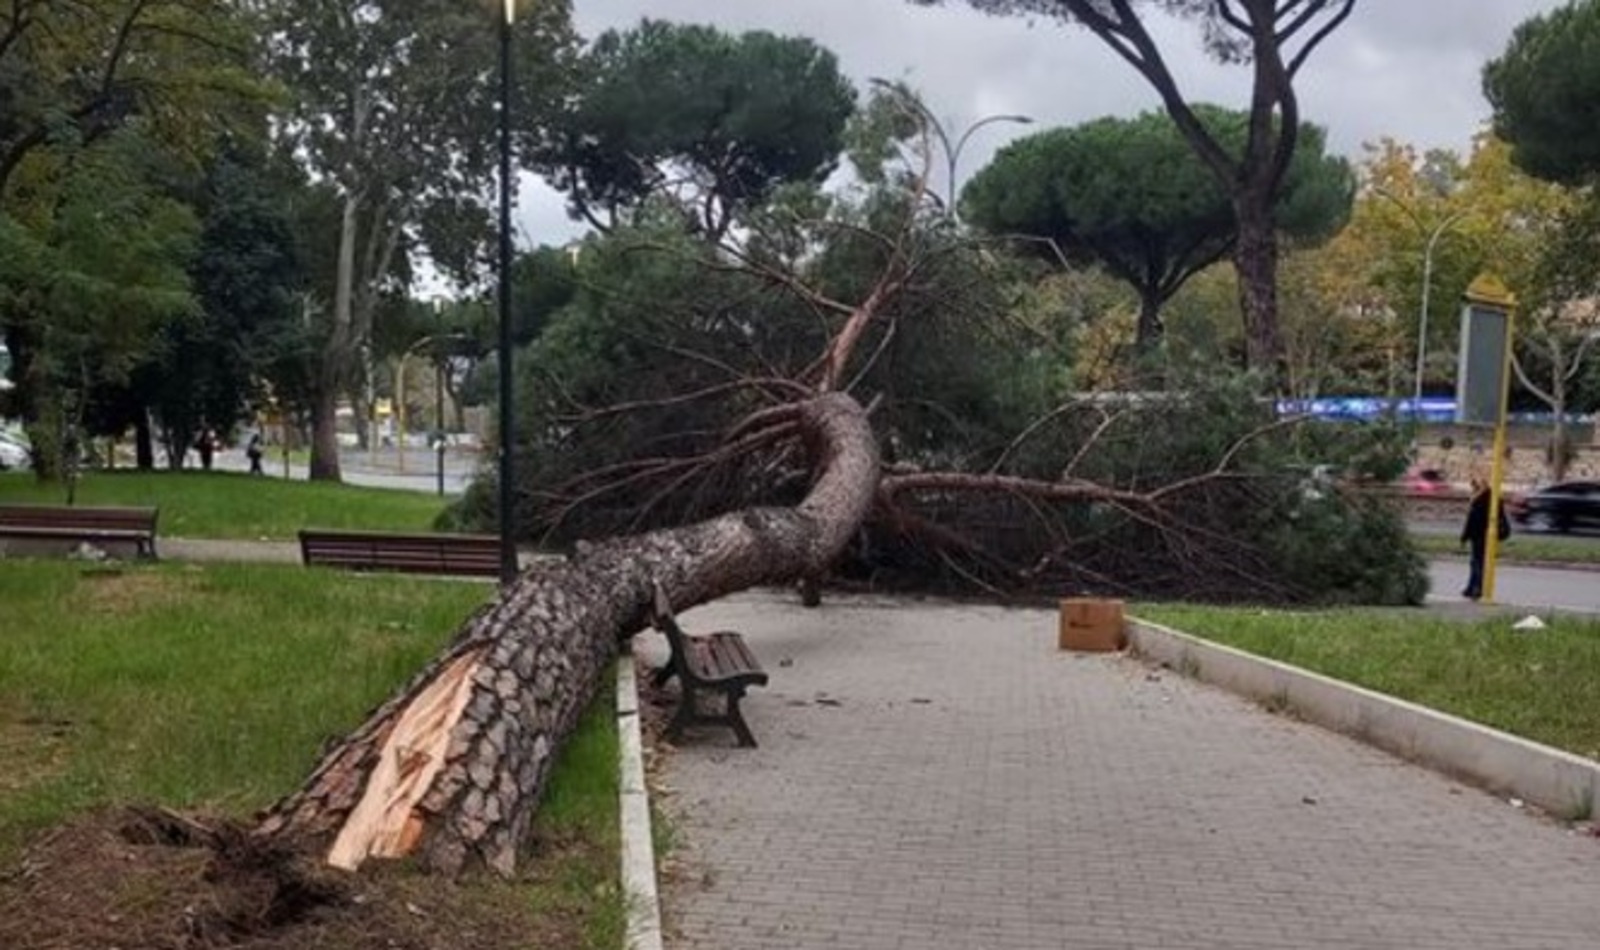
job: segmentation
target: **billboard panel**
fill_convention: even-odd
[[[1508,333],[1510,322],[1509,312],[1472,301],[1463,310],[1457,381],[1457,422],[1466,425],[1495,426],[1499,421],[1503,395],[1506,387]]]

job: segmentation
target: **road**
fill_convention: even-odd
[[[1496,574],[1496,600],[1498,604],[1523,606],[1531,608],[1555,608],[1565,611],[1600,614],[1600,571],[1593,571],[1501,565]],[[1432,592],[1429,598],[1430,603],[1462,602],[1458,592],[1465,586],[1468,570],[1466,560],[1439,560],[1430,561]]]
[[[391,448],[372,453],[356,449],[343,449],[340,458],[343,482],[353,485],[432,493],[438,491],[436,461],[432,452],[413,448],[405,454],[406,471],[401,473],[398,454]],[[461,495],[472,481],[482,458],[477,452],[451,451],[445,457],[443,488],[446,495]],[[249,465],[243,450],[235,448],[218,452],[213,463],[217,470],[247,472]],[[270,452],[262,465],[269,476],[282,477],[285,469],[281,458]],[[292,480],[307,480],[308,466],[290,462],[287,476]]]

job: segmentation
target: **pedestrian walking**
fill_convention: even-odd
[[[1460,544],[1470,545],[1470,561],[1469,580],[1461,595],[1471,600],[1478,600],[1482,595],[1483,579],[1489,524],[1489,510],[1492,502],[1490,486],[1481,476],[1473,476],[1470,483],[1472,495],[1467,514],[1460,537]],[[1497,512],[1497,539],[1502,541],[1509,537],[1510,527],[1502,502]]]
[[[214,430],[209,427],[204,427],[196,443],[196,448],[199,454],[203,471],[208,471],[212,469],[214,454],[218,447],[218,439]]]
[[[251,435],[246,451],[250,466],[249,471],[250,475],[264,475],[264,470],[262,465],[263,449],[263,441],[260,433],[256,432]]]

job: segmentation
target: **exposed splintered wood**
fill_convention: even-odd
[[[329,865],[353,871],[368,857],[396,857],[406,855],[416,845],[424,823],[415,809],[443,765],[453,726],[459,720],[471,695],[471,677],[482,659],[479,650],[455,658],[405,709],[379,750],[378,764],[372,769],[364,791],[328,854]]]
[[[873,501],[879,474],[878,451],[864,412],[851,397],[834,393],[766,418],[769,424],[798,423],[820,474],[804,501],[794,508],[750,508],[689,526],[594,544],[566,563],[532,570],[464,624],[450,647],[347,738],[329,750],[302,788],[267,811],[255,833],[321,844],[330,863],[353,869],[370,856],[416,855],[427,867],[450,874],[479,866],[511,875],[557,752],[598,690],[619,642],[649,623],[654,583],[660,582],[674,605],[683,608],[759,584],[784,582],[824,570],[860,525]]]

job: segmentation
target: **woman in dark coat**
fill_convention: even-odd
[[[1472,497],[1460,538],[1461,544],[1470,544],[1471,551],[1469,581],[1462,593],[1467,599],[1476,600],[1482,596],[1484,565],[1487,542],[1491,493],[1489,486],[1482,478],[1474,477],[1471,481]],[[1510,529],[1502,499],[1497,515],[1497,538],[1502,541],[1510,535]]]

